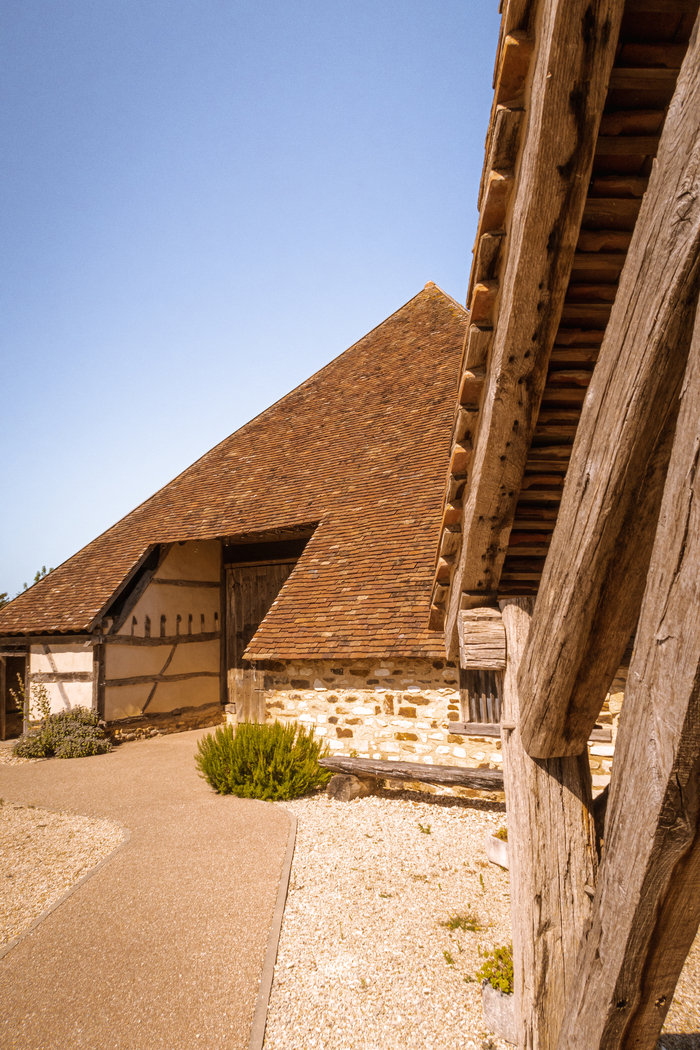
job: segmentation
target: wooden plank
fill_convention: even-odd
[[[652,555],[618,737],[605,825],[605,849],[596,891],[592,924],[585,941],[560,1043],[562,1050],[583,1050],[655,1047],[676,983],[700,923],[700,603],[698,599],[698,572],[700,564],[700,433],[700,319],[698,315],[681,398],[681,406]]]
[[[17,646],[17,653],[9,655],[24,655],[30,645],[48,645],[79,643],[94,643],[95,635],[85,633],[75,634],[41,635],[6,636],[0,637],[0,645],[7,647]]]
[[[459,722],[448,722],[448,733],[456,735],[494,737],[500,737],[502,727],[501,723]],[[595,727],[589,738],[589,743],[609,743],[612,739],[612,731],[610,727]]]
[[[221,631],[174,635],[168,635],[160,637],[145,637],[126,635],[110,635],[100,636],[100,641],[104,640],[105,644],[110,646],[125,646],[146,647],[204,642],[221,639]]]
[[[484,670],[504,670],[506,663],[506,640],[500,610],[493,608],[481,608],[472,610],[464,610],[460,613],[458,626],[460,651],[460,666],[465,669]]]
[[[197,588],[220,588],[220,581],[208,581],[180,579],[171,579],[154,576],[151,581],[153,584],[162,585]]]
[[[659,136],[599,136],[596,145],[596,156],[627,156],[631,155],[640,156],[655,156],[658,148]]]
[[[411,780],[429,784],[458,785],[486,791],[503,791],[503,776],[500,770],[477,769],[449,766],[430,765],[419,763],[399,762],[334,756],[320,759],[318,764],[336,772],[367,775],[389,779]]]
[[[700,183],[700,44],[693,40],[664,129],[659,154],[651,178],[580,423],[521,672],[522,735],[530,755],[542,757],[582,752],[638,617],[657,519],[700,282],[700,196],[688,189]]]
[[[171,674],[163,674],[136,676],[111,679],[107,679],[104,684],[108,688],[143,684],[180,681],[197,678],[207,677],[213,677],[218,678],[218,672],[206,671],[196,671],[187,673]]]
[[[529,100],[528,133],[520,157],[518,184],[510,222],[508,258],[502,267],[498,316],[464,516],[464,534],[458,570],[450,594],[446,626],[446,648],[451,657],[458,653],[457,616],[462,604],[462,591],[489,594],[496,590],[524,467],[546,378],[548,357],[557,331],[577,239],[623,7],[623,0],[602,0],[593,8],[584,0],[552,0],[543,9]],[[570,101],[577,98],[575,112]]]
[[[57,672],[35,672],[29,674],[30,683],[53,683],[76,682],[93,682],[93,675],[92,671],[86,672]]]
[[[508,826],[511,910],[514,962],[514,990],[519,1046],[541,1050],[555,1050],[569,992],[572,987],[580,938],[591,913],[591,901],[586,889],[596,885],[597,839],[592,811],[591,778],[587,755],[538,761],[528,757],[517,729],[504,733],[502,745]],[[508,651],[508,666],[504,677],[503,720],[517,725],[519,721],[518,668],[528,633],[534,598],[517,598],[501,601]]]

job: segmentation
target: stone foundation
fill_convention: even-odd
[[[458,668],[446,661],[413,659],[368,661],[339,661],[267,662],[261,666],[265,669],[265,701],[268,720],[295,721],[314,727],[315,734],[325,740],[332,754],[480,768],[501,768],[500,741],[496,738],[477,740],[448,733],[448,722],[461,720]]]
[[[105,731],[114,744],[136,739],[143,739],[151,736],[182,732],[199,728],[213,727],[225,721],[224,711],[219,702],[198,707],[183,708],[168,712],[137,716],[107,723]]]

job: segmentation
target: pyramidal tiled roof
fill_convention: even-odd
[[[88,627],[151,544],[261,532],[313,522],[320,524],[249,648],[249,655],[281,658],[439,654],[442,638],[427,631],[431,581],[449,449],[451,424],[467,312],[431,282],[419,294],[344,353],[224,441],[44,579],[0,611],[0,634],[81,631]]]

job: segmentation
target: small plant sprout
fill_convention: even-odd
[[[506,826],[500,826],[494,834],[494,837],[503,841],[508,842],[508,834]]]
[[[366,990],[368,987],[368,983],[364,977],[362,977],[361,980],[361,986],[362,990]]]
[[[465,932],[480,932],[483,928],[477,916],[471,911],[466,913],[457,913],[451,916],[446,920],[441,922],[440,925],[452,931],[461,930]]]
[[[443,955],[446,963],[451,966],[455,965],[455,960],[451,954],[448,950],[443,950]]]
[[[390,893],[380,892],[379,895],[380,898],[385,898],[387,899],[393,897],[393,894]]]
[[[485,890],[485,885],[482,872],[481,874],[480,872],[479,877],[479,878],[481,886],[483,892],[487,892]]]
[[[431,834],[431,824],[422,825],[419,821],[418,827],[423,834]]]
[[[476,975],[478,981],[487,980],[493,988],[505,994],[513,993],[513,961],[512,944],[495,947],[492,951],[487,951],[482,954],[480,949],[479,953],[485,960]]]

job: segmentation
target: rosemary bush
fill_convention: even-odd
[[[112,747],[110,741],[106,738],[97,713],[81,707],[76,707],[71,710],[45,716],[38,727],[32,727],[29,734],[21,738],[14,747],[13,752],[17,757],[30,758],[56,757],[61,758],[86,757],[111,751]]]
[[[505,994],[512,994],[514,978],[512,944],[508,944],[495,948],[491,951],[486,951],[483,956],[484,962],[475,977],[480,981],[487,980],[493,988]]]
[[[313,728],[307,730],[299,724],[284,725],[277,721],[273,724],[242,723],[235,728],[231,726],[218,727],[213,735],[208,733],[198,744],[198,754],[194,757],[201,774],[218,793],[267,800],[285,800],[301,796],[327,783],[332,774],[318,765],[318,759],[328,753],[321,742],[314,739]]]

